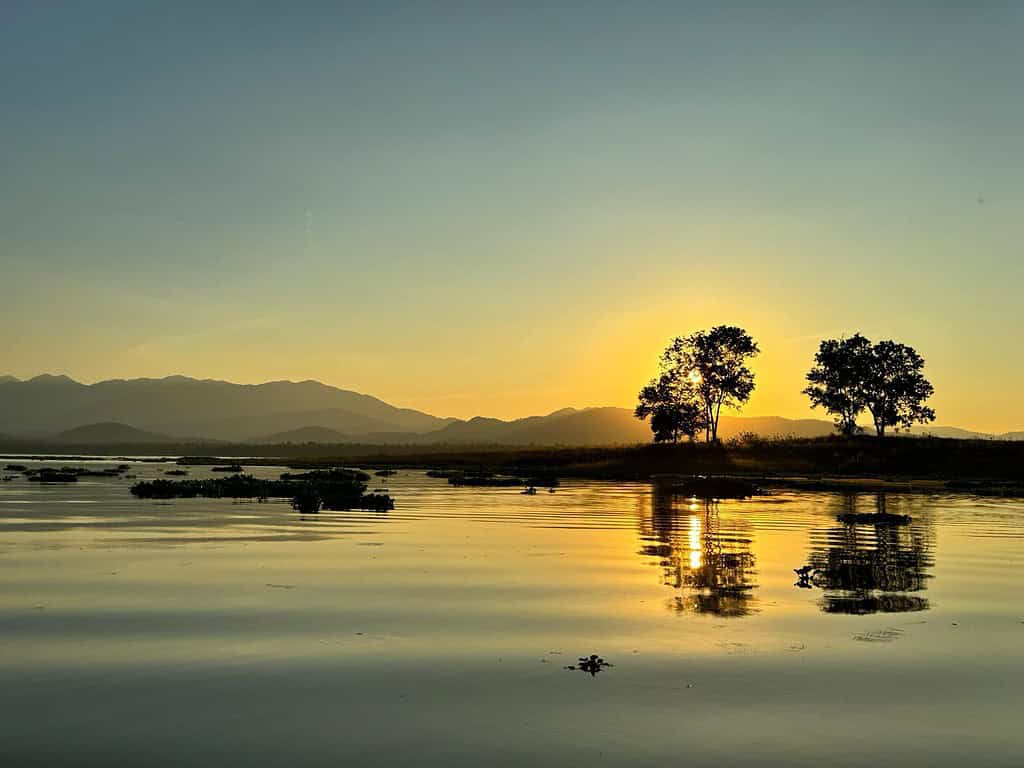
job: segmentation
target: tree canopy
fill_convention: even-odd
[[[651,425],[656,441],[676,441],[683,435],[693,438],[697,432],[704,430],[706,442],[715,442],[718,438],[718,424],[722,408],[737,409],[747,402],[754,389],[754,374],[747,365],[748,361],[759,353],[759,347],[746,331],[739,327],[721,325],[708,330],[674,338],[660,358],[660,376],[641,390],[635,414],[640,419],[651,417]]]
[[[656,442],[677,442],[684,437],[693,439],[697,432],[704,429],[703,413],[695,398],[692,383],[685,379],[681,381],[670,372],[663,372],[658,378],[653,380],[640,391],[634,414],[639,419],[651,418],[650,426]]]
[[[822,407],[828,413],[834,415],[837,429],[844,435],[851,436],[858,432],[857,418],[864,409],[861,388],[871,364],[872,343],[859,333],[849,338],[823,340],[815,357],[815,364],[807,374],[808,385],[803,391],[809,398],[813,407]]]
[[[835,416],[837,426],[843,434],[851,435],[858,431],[857,417],[865,411],[870,413],[878,436],[883,438],[888,427],[908,428],[914,424],[935,421],[935,411],[924,403],[934,392],[933,385],[923,376],[924,360],[912,347],[890,340],[873,343],[858,333],[849,338],[823,340],[815,357],[815,364],[807,375],[808,385],[803,391],[810,399],[813,407],[821,407]]]

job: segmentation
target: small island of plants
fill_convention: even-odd
[[[256,478],[250,475],[242,474],[206,479],[171,480],[159,479],[137,483],[131,487],[132,494],[141,499],[214,498],[254,499],[285,498],[291,499],[293,508],[303,513],[315,513],[322,509],[339,511],[355,509],[385,511],[395,508],[391,496],[377,492],[366,493],[368,475],[358,471],[334,468],[296,474],[284,473],[279,480]]]

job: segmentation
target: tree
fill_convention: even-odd
[[[808,385],[802,392],[810,398],[812,407],[823,407],[826,412],[834,415],[837,429],[846,436],[852,436],[858,432],[857,418],[865,407],[861,390],[871,365],[873,347],[868,339],[858,333],[849,338],[823,340],[815,357],[815,365],[807,374]]]
[[[927,423],[935,420],[935,411],[923,403],[934,393],[934,387],[923,375],[924,360],[912,347],[890,340],[875,343],[872,351],[870,368],[861,386],[859,395],[866,409],[871,413],[878,437],[884,437],[887,426],[910,428],[914,423]]]
[[[680,380],[671,372],[665,371],[640,391],[634,414],[639,419],[651,418],[650,425],[656,442],[669,442],[676,443],[684,436],[692,440],[697,432],[704,428],[702,417],[702,409],[697,401],[692,383],[686,379]]]
[[[719,417],[723,407],[737,409],[747,402],[754,389],[754,374],[747,365],[747,361],[759,354],[759,347],[746,331],[739,327],[720,325],[708,331],[699,331],[685,337],[676,337],[663,354],[661,360],[662,371],[671,374],[676,380],[688,382],[692,385],[696,401],[701,410],[706,442],[717,442]]]
[[[820,406],[836,417],[836,425],[844,435],[853,435],[859,430],[855,420],[865,409],[871,414],[877,435],[883,438],[888,427],[910,427],[913,423],[934,421],[935,411],[924,404],[935,390],[923,375],[924,360],[912,347],[890,340],[873,343],[858,333],[847,339],[831,339],[822,341],[815,357],[815,364],[807,375],[808,385],[803,391],[810,399],[813,407]]]

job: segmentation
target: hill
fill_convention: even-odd
[[[563,409],[546,416],[537,416],[508,421],[490,418],[477,417],[465,422],[456,422],[442,429],[422,436],[420,441],[444,444],[547,445],[600,445],[633,444],[649,441],[650,433],[647,426],[635,419],[629,410],[609,407],[580,410]]]
[[[316,443],[321,444],[335,444],[347,442],[349,437],[335,430],[326,427],[316,426],[309,426],[252,439],[250,442],[263,445]]]
[[[580,409],[564,408],[545,415],[508,420],[479,416],[465,421],[438,417],[411,409],[396,407],[374,397],[310,381],[278,381],[252,385],[174,376],[161,379],[108,380],[87,386],[66,376],[42,375],[23,382],[7,376],[0,381],[0,426],[6,445],[24,441],[111,445],[220,441],[242,445],[305,444],[540,446],[630,445],[651,442],[649,425],[634,418],[630,409],[610,407]],[[789,419],[778,417],[722,416],[719,433],[723,441],[747,432],[766,437],[816,438],[833,434],[833,424],[826,419]],[[1023,432],[994,436],[951,427],[917,427],[912,434],[971,439],[1023,439]]]
[[[637,420],[629,409],[607,407],[580,410],[564,409],[548,415],[508,421],[478,417],[465,422],[456,422],[440,430],[422,436],[418,441],[453,444],[538,445],[625,445],[651,442],[651,435],[648,423]],[[724,440],[748,431],[767,436],[817,437],[830,435],[835,431],[831,422],[810,419],[792,420],[779,417],[733,417],[723,416],[720,423],[720,435]]]
[[[106,422],[79,426],[62,432],[55,436],[55,440],[64,443],[80,445],[124,444],[165,444],[171,442],[175,439],[165,434],[144,431],[124,424],[113,422]]]
[[[310,381],[296,382],[280,381],[251,385],[176,376],[158,379],[109,380],[90,385],[79,383],[65,376],[42,375],[27,381],[0,382],[0,428],[11,434],[54,434],[85,424],[112,422],[131,425],[148,432],[196,435],[209,438],[238,441],[314,424],[328,427],[345,434],[375,432],[426,432],[442,428],[452,421],[410,409],[395,407],[374,397]]]

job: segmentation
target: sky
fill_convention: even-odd
[[[1010,2],[854,3],[159,3],[137,2],[42,3],[4,0],[0,10],[0,374],[65,373],[81,381],[178,374],[246,382],[311,378],[445,416],[523,417],[567,406],[632,405],[671,337],[722,323],[744,326],[760,344],[756,390],[744,414],[817,417],[799,391],[820,339],[856,332],[911,344],[925,357],[939,423],[996,432],[1024,428],[1022,329],[1024,160],[1024,5]]]

